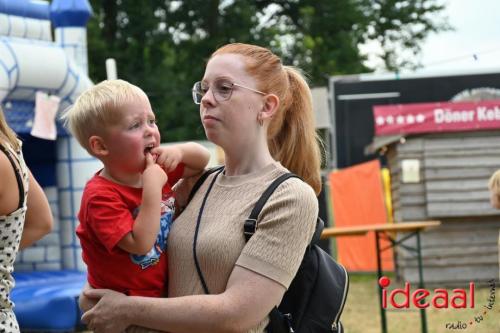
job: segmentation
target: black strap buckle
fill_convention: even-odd
[[[244,235],[247,242],[257,230],[257,219],[247,218],[244,223]]]

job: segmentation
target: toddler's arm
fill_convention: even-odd
[[[93,288],[88,284],[90,283],[86,282],[78,299],[79,307],[83,313],[93,308],[97,303],[97,300],[87,297],[84,292],[87,290],[91,290]]]
[[[123,237],[118,244],[120,248],[132,254],[145,255],[151,250],[156,240],[159,231],[161,210],[160,204],[162,193],[162,189],[168,178],[164,170],[158,164],[154,163],[152,155],[148,153],[146,159],[147,166],[142,175],[143,184],[142,201],[140,210],[135,220],[132,231]]]
[[[209,151],[201,145],[193,142],[186,142],[188,143],[177,144],[164,147],[160,147],[154,148],[151,152],[158,155],[156,162],[164,168],[168,172],[173,171],[180,162],[185,163],[184,172],[181,178],[192,176],[198,174],[207,166],[210,156]]]

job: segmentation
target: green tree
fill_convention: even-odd
[[[447,23],[445,18],[441,16],[442,12],[445,7],[442,1],[434,0],[410,0],[406,1],[398,0],[360,0],[360,7],[365,14],[365,19],[363,35],[363,41],[372,40],[378,41],[383,51],[381,55],[386,68],[390,71],[398,71],[404,68],[409,68],[414,69],[422,65],[414,58],[421,50],[421,44],[429,34],[452,29]]]
[[[111,57],[117,60],[119,77],[138,85],[146,91],[157,114],[163,139],[169,141],[204,138],[197,107],[191,101],[191,88],[193,83],[202,77],[205,63],[211,53],[218,47],[229,42],[247,42],[269,47],[283,58],[285,63],[299,66],[308,74],[313,85],[325,85],[327,76],[338,74],[351,74],[370,71],[363,63],[365,59],[358,47],[369,40],[378,40],[383,50],[382,57],[388,69],[394,70],[418,65],[412,55],[418,53],[420,45],[429,33],[449,28],[439,16],[443,9],[437,0],[295,0],[291,1],[243,0],[200,0],[182,1],[160,0],[137,1],[131,0],[90,0],[95,15],[89,22],[88,39],[90,76],[96,82],[105,79],[105,59]],[[410,57],[398,57],[401,50],[410,50]]]

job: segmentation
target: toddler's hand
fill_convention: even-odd
[[[161,147],[157,147],[151,150],[151,152],[157,155],[156,163],[160,165],[167,173],[175,170],[180,162],[182,162],[183,154],[181,149],[174,145],[174,146]]]
[[[142,175],[143,183],[143,187],[147,184],[152,185],[157,184],[163,187],[167,181],[168,177],[165,171],[159,165],[155,163],[154,159],[151,153],[147,152],[146,155],[146,166],[144,171]]]

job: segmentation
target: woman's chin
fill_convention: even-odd
[[[219,136],[218,131],[214,130],[215,129],[208,127],[210,128],[204,127],[205,135],[209,141],[216,143],[215,142]]]

